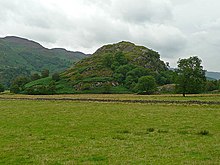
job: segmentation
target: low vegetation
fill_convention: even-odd
[[[218,164],[220,160],[220,149],[219,115],[220,117],[219,105],[185,105],[165,104],[161,105],[157,104],[112,103],[59,101],[9,100],[0,100],[0,132],[1,136],[0,141],[0,164]],[[108,95],[96,95],[96,97],[112,97]],[[134,96],[138,98],[144,96]],[[146,96],[149,97],[157,97],[155,96]],[[17,95],[13,97],[21,97]],[[83,94],[79,96],[85,97]]]

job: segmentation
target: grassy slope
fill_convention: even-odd
[[[81,163],[88,164],[122,164],[204,164],[218,164],[220,160],[220,124],[219,120],[220,114],[220,106],[207,106],[165,105],[131,104],[99,103],[88,103],[57,101],[0,101],[0,132],[1,136],[0,141],[0,164],[66,164],[77,164]],[[207,136],[198,135],[201,130],[208,130],[211,134]],[[146,131],[149,128],[154,128],[153,132]]]
[[[73,62],[76,62],[86,57],[86,55],[80,52],[73,52],[62,49],[57,48],[55,49],[48,49],[33,41],[21,38],[15,37],[8,37],[4,38],[0,38],[0,44],[1,52],[0,50],[1,67],[18,67],[22,66],[35,71],[39,69],[46,68],[55,70],[60,70],[65,69],[70,66]],[[40,68],[36,68],[36,65],[40,66]]]
[[[9,83],[13,78],[17,76],[14,72],[19,68],[23,68],[20,70],[27,70],[31,72],[39,72],[44,69],[49,69],[51,73],[63,71],[64,70],[73,64],[73,62],[76,62],[86,57],[86,55],[82,53],[78,52],[71,52],[64,49],[48,49],[33,41],[27,40],[22,38],[14,37],[7,37],[5,38],[0,38],[0,78],[1,78],[0,82],[9,85]],[[17,74],[23,74],[22,72]],[[12,75],[9,78],[8,75]]]
[[[75,92],[74,90],[68,82],[64,79],[61,80],[57,82],[56,83],[56,93],[59,94],[70,94]],[[31,82],[25,85],[26,88],[31,87],[37,85],[46,85],[51,84],[49,83],[53,80],[52,79],[51,77],[48,77],[44,78],[37,80]]]
[[[71,83],[66,79],[61,79],[60,81],[56,82],[56,94],[79,94],[90,93],[97,94],[102,93],[106,90],[103,88],[95,88],[91,90],[77,91],[76,91]],[[33,81],[25,85],[26,88],[37,85],[49,85],[52,80],[51,76],[46,78],[44,78],[37,80]],[[117,86],[115,87],[111,87],[110,90],[111,93],[122,93],[120,94],[126,93],[130,93],[127,89],[121,86]],[[85,79],[82,81],[86,82],[90,82],[94,81],[91,77],[90,79]],[[96,82],[97,78],[95,78],[95,80]],[[99,81],[101,81],[100,78]]]

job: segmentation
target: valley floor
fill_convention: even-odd
[[[173,100],[220,101],[220,95],[192,95],[184,98],[179,95],[159,96],[114,95],[70,95],[48,96],[5,95],[0,95],[0,164],[219,164],[220,160],[220,105],[216,104],[211,105],[203,104],[167,104],[163,103],[157,104],[136,103],[106,102],[97,102],[58,100],[53,98],[86,98],[126,100]],[[52,98],[52,100],[40,100],[36,98]]]

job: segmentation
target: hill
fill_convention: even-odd
[[[156,52],[152,50],[142,46],[138,46],[132,43],[123,41],[115,44],[106,45],[98,49],[93,55],[78,62],[73,66],[65,71],[61,75],[61,81],[57,82],[57,86],[69,86],[65,89],[71,89],[71,93],[130,93],[132,92],[140,77],[149,75],[154,77],[159,85],[170,83],[170,74],[165,74],[168,72],[173,72],[168,70],[164,62],[160,60],[160,55]],[[27,87],[32,87],[36,85],[40,85],[40,79],[36,83],[32,82],[29,84],[27,84]],[[44,78],[43,84],[49,81],[50,77],[46,82]],[[59,88],[61,91],[63,90]],[[57,92],[62,93],[64,92]]]
[[[213,72],[207,71],[206,74],[207,77],[213,79],[211,80],[215,79],[213,80],[219,80],[220,78],[220,73],[218,72]]]
[[[74,63],[88,56],[84,53],[78,52],[73,52],[58,48],[54,49],[48,49],[36,42],[27,39],[11,36],[9,36],[4,38],[0,38],[0,82],[7,86],[9,86],[12,79],[18,75],[29,75],[32,73],[39,72],[44,69],[49,69],[51,73],[63,71]]]

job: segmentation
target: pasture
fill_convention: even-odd
[[[184,98],[176,95],[171,96],[146,96],[124,95],[82,95],[38,96],[12,95],[0,95],[0,164],[219,164],[220,160],[220,105],[192,104],[162,104],[120,103],[113,102],[109,103],[101,102],[88,102],[60,100],[16,100],[19,98],[77,98],[120,99],[138,100],[142,99],[157,100],[164,100],[168,99],[181,100],[220,101],[220,96],[206,95],[199,96],[195,95]]]

